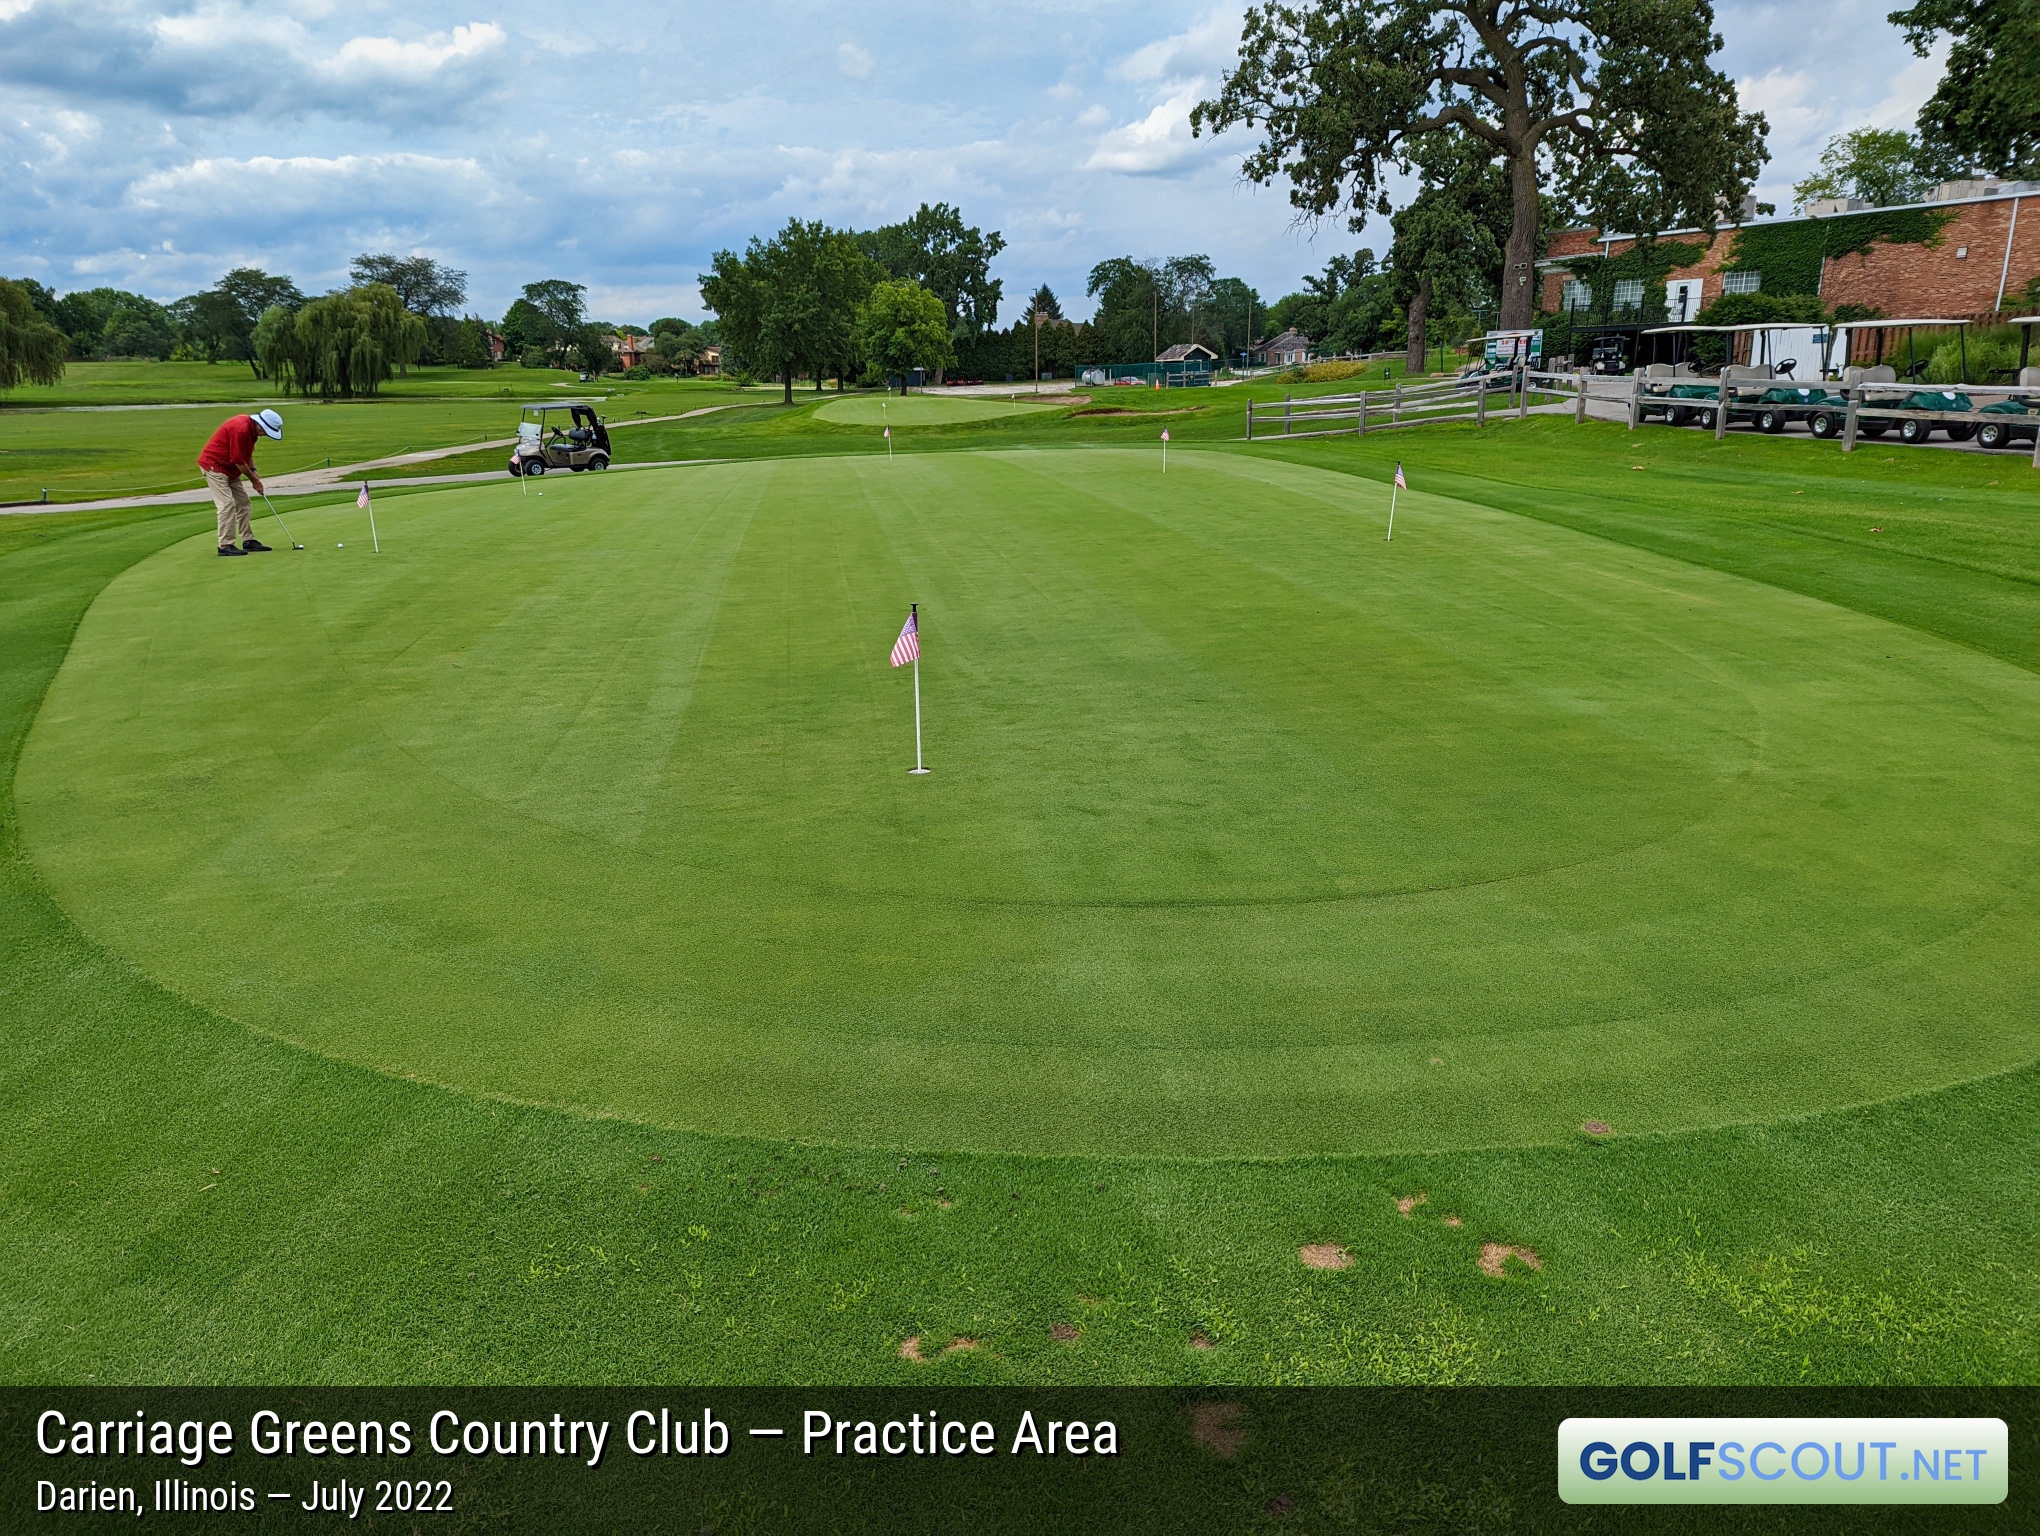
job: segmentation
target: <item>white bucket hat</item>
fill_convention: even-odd
[[[282,440],[282,419],[279,413],[273,409],[265,409],[255,414],[252,418],[265,435],[274,440]]]

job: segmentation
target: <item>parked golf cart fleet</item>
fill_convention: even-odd
[[[2040,431],[2040,367],[2030,366],[2033,333],[2040,315],[2013,320],[2024,336],[2016,385],[1935,387],[1920,383],[1929,361],[1915,354],[1915,331],[1954,329],[1967,373],[1966,321],[1925,319],[1869,320],[1817,329],[1802,325],[1664,326],[1644,332],[1661,350],[1670,349],[1676,361],[1647,364],[1638,370],[1637,418],[1714,430],[1723,411],[1728,425],[1745,425],[1772,435],[1801,424],[1817,439],[1839,438],[1847,431],[1853,398],[1857,434],[1877,439],[1893,432],[1906,444],[1925,443],[1937,430],[1950,440],[1996,450],[2034,443]],[[1891,336],[1904,334],[1906,363],[1831,367],[1831,359],[1850,355],[1857,331],[1875,335],[1880,359]],[[1744,350],[1748,363],[1725,362],[1705,378],[1687,356],[1701,337],[1720,337],[1728,359]],[[1818,358],[1779,355],[1788,347],[1820,351]]]

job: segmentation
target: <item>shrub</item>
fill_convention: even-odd
[[[527,368],[547,368],[551,366],[551,360],[543,349],[535,346],[526,348],[520,356],[520,366]]]
[[[1302,378],[1308,382],[1331,382],[1359,377],[1369,372],[1371,365],[1353,361],[1328,361],[1312,364],[1302,370]]]
[[[2019,341],[2016,327],[2004,326],[1972,334],[1967,341],[1967,371],[1963,366],[1963,345],[1956,337],[1949,337],[1935,348],[1924,376],[1926,381],[1939,384],[1971,383],[1978,384],[2015,382],[2018,367]]]
[[[637,364],[622,370],[621,378],[632,381],[642,381],[651,378],[651,370],[642,364]]]

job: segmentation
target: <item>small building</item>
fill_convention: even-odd
[[[722,354],[720,345],[710,345],[703,350],[698,359],[697,365],[700,372],[704,374],[719,374],[721,370]]]
[[[650,341],[648,336],[611,333],[604,337],[620,368],[631,368],[641,364],[648,352]]]
[[[1174,363],[1200,362],[1208,366],[1218,360],[1216,352],[1200,343],[1191,342],[1172,345],[1157,355],[1156,362],[1165,364]]]
[[[1280,367],[1305,365],[1313,360],[1314,352],[1311,339],[1292,328],[1250,350],[1267,365]]]

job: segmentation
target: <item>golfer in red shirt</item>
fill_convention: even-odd
[[[278,412],[269,408],[255,414],[235,416],[223,423],[209,439],[197,461],[217,509],[219,555],[228,557],[269,550],[251,532],[249,485],[243,483],[243,475],[259,495],[265,487],[252,462],[258,434],[280,441],[283,423]]]

